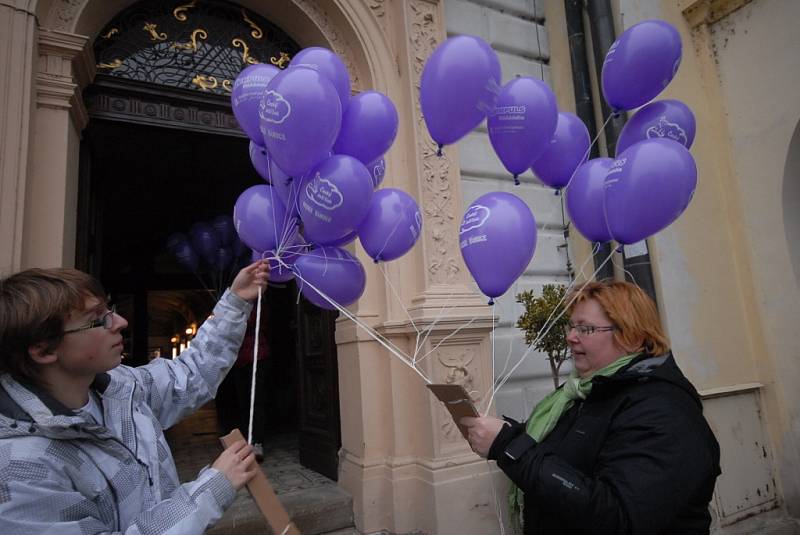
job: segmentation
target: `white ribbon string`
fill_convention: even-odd
[[[248,437],[248,443],[252,445],[254,412],[256,381],[256,376],[258,361],[259,337],[261,318],[262,290],[259,285],[256,309],[255,337],[253,355],[253,366],[251,382],[250,409],[249,414]]]

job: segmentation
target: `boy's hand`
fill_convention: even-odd
[[[243,439],[234,443],[229,447],[225,449],[212,465],[212,467],[225,475],[235,490],[239,490],[256,475],[257,471],[260,470],[259,466],[255,461],[255,457],[252,452],[252,446],[248,444]]]
[[[260,287],[263,293],[266,288],[269,272],[269,263],[265,260],[259,260],[242,269],[237,275],[231,285],[231,290],[242,299],[249,301],[255,300],[258,296],[258,291]]]

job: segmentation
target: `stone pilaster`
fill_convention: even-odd
[[[33,10],[36,2],[32,0],[0,0],[0,80],[0,172],[0,277],[19,270],[22,263],[22,240],[26,184],[29,171],[28,155],[31,133],[32,101],[32,89],[36,32],[36,20]]]
[[[22,256],[25,266],[69,266],[74,265],[78,186],[78,157],[81,131],[88,123],[88,115],[81,96],[81,89],[86,86],[94,75],[94,65],[87,37],[60,31],[41,29],[38,35],[38,62],[34,78],[36,107],[34,117],[36,137],[31,152],[31,171],[26,192],[25,225]]]
[[[469,275],[460,256],[458,234],[463,211],[457,148],[449,145],[440,158],[422,117],[419,98],[421,73],[427,60],[446,34],[441,0],[368,0],[374,27],[383,37],[368,39],[372,75],[378,74],[377,84],[385,83],[399,113],[401,123],[397,140],[387,158],[387,186],[402,188],[417,199],[424,220],[419,244],[405,257],[385,266],[388,282],[358,304],[359,315],[407,355],[418,357],[417,368],[433,382],[462,384],[479,403],[486,401],[487,389],[492,385],[490,333],[495,319],[484,298],[470,289]],[[342,423],[342,448],[340,458],[340,484],[353,495],[356,526],[364,533],[386,530],[391,533],[493,533],[498,529],[487,463],[473,454],[442,404],[433,397],[420,376],[351,323],[340,321],[337,327]],[[385,68],[395,63],[396,70]],[[376,319],[367,316],[374,310]]]

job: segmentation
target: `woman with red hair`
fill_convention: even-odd
[[[512,515],[522,520],[525,534],[585,533],[617,535],[632,534],[708,534],[711,520],[708,508],[719,472],[719,446],[702,413],[700,396],[675,363],[652,300],[638,286],[625,282],[607,281],[589,283],[567,296],[569,320],[565,335],[574,361],[574,370],[560,387],[537,404],[526,424],[491,417],[465,418],[461,422],[469,427],[469,443],[475,452],[496,462],[513,483],[510,496]]]

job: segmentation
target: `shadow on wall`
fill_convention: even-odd
[[[800,287],[800,123],[798,123],[790,143],[784,174],[782,198],[783,202],[783,211],[784,225],[788,249],[796,282]]]

